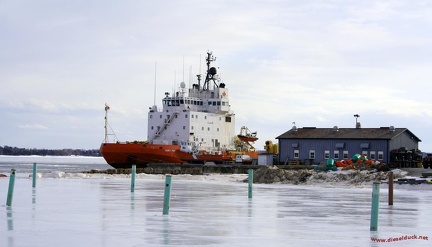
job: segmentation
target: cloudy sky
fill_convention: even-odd
[[[213,51],[222,78],[229,90],[232,109],[236,114],[237,129],[244,125],[257,132],[260,138],[255,146],[261,150],[266,139],[276,142],[276,137],[291,128],[294,122],[300,128],[305,126],[355,128],[354,114],[359,114],[362,127],[371,128],[392,126],[409,129],[422,140],[420,150],[432,152],[432,90],[430,84],[432,73],[432,2],[403,0],[387,1],[318,1],[271,0],[205,1],[198,0],[176,1],[148,0],[144,1],[46,0],[0,0],[0,147],[4,145],[31,148],[97,148],[104,139],[104,103],[111,105],[109,116],[110,123],[119,140],[145,140],[147,136],[147,110],[155,102],[154,93],[156,81],[156,104],[160,106],[164,92],[171,92],[182,80],[188,84],[194,81],[197,73],[204,73],[204,58],[207,51]]]

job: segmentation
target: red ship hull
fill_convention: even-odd
[[[221,154],[208,154],[204,152],[205,153],[196,154],[194,155],[190,153],[178,150],[177,149],[176,154],[182,161],[189,163],[194,163],[203,164],[206,162],[215,162],[213,163],[219,164],[224,162],[233,161],[232,156],[229,155],[224,152]]]
[[[219,154],[212,154],[206,153],[202,151],[201,152],[200,154],[196,154],[194,155],[190,153],[177,150],[175,153],[181,160],[188,163],[192,163],[203,164],[206,162],[213,162],[217,164],[220,164],[226,162],[231,162],[236,161],[236,155],[240,153],[231,153],[223,152]],[[256,152],[242,152],[241,155],[246,155],[250,157],[250,159],[246,161],[246,160],[242,161],[242,163],[251,163],[253,158],[254,159],[258,158],[258,153]]]
[[[152,144],[136,142],[127,142],[125,143],[102,143],[100,148],[102,155],[108,164],[117,169],[122,168],[130,168],[134,164],[138,167],[146,167],[148,163],[185,163],[176,155],[176,151],[180,148],[178,145]]]

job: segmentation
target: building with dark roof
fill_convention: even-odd
[[[394,162],[396,167],[417,167],[417,158],[409,157],[410,153],[418,151],[418,143],[422,141],[409,130],[405,128],[384,127],[376,128],[361,128],[359,122],[355,128],[339,128],[336,126],[332,128],[324,128],[308,127],[298,128],[295,126],[290,130],[277,137],[279,149],[279,162],[285,164],[289,161],[299,161],[305,164],[318,164],[330,158],[337,160],[348,159],[357,154],[364,154],[370,159],[376,160],[381,162],[390,163]],[[406,164],[401,161],[410,161]]]

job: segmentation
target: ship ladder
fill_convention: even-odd
[[[180,112],[174,112],[170,117],[169,119],[165,119],[163,126],[157,131],[154,138],[152,139],[154,139],[159,136],[160,136],[160,135],[165,129],[165,127],[169,125],[172,121],[178,114]]]

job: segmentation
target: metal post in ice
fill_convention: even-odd
[[[378,229],[378,219],[379,207],[380,187],[380,183],[378,182],[374,182],[373,185],[372,197],[371,216],[370,227],[370,231],[377,231]]]
[[[135,184],[136,167],[136,166],[137,165],[132,165],[131,178],[131,192],[134,192]]]
[[[166,175],[165,188],[164,197],[163,214],[163,215],[167,215],[169,214],[170,200],[171,188],[171,184],[172,176],[170,175]]]
[[[393,193],[394,181],[393,181],[394,179],[393,172],[389,172],[388,175],[388,205],[393,205]]]
[[[253,169],[249,169],[248,172],[248,198],[252,198],[252,193],[253,189],[252,184],[253,186]]]
[[[13,194],[14,190],[15,176],[16,171],[15,169],[11,169],[9,184],[8,192],[7,196],[7,200],[6,204],[7,206],[11,206],[12,204]]]
[[[36,186],[37,169],[37,167],[36,163],[33,163],[33,168],[32,183],[32,187],[35,188]]]

